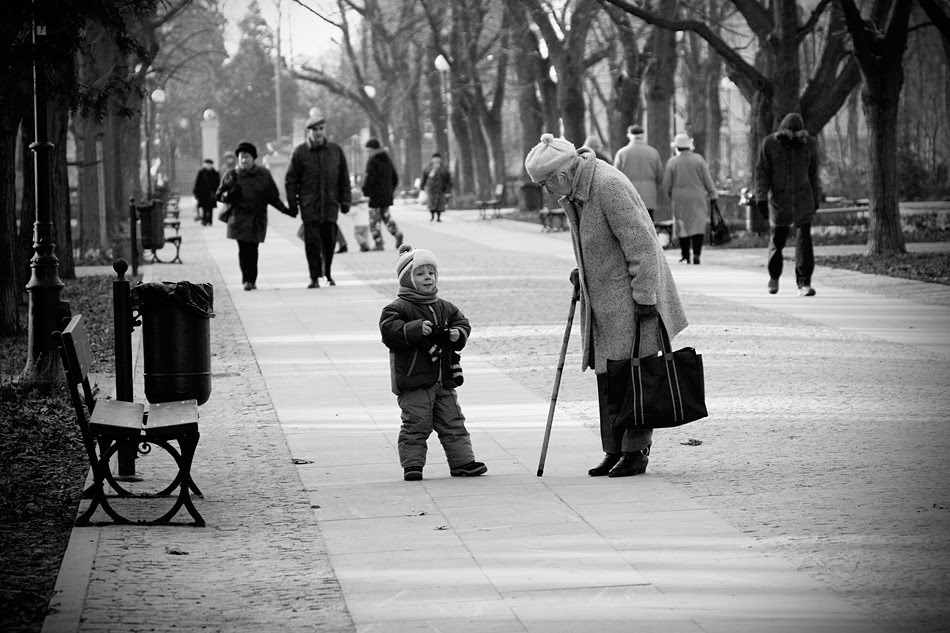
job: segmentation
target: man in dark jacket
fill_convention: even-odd
[[[306,125],[308,132],[307,141],[296,147],[292,154],[285,180],[289,208],[294,216],[299,210],[303,223],[305,248],[311,281],[308,288],[320,288],[319,278],[325,277],[328,284],[332,286],[336,284],[332,277],[331,268],[338,230],[337,221],[339,212],[348,213],[351,202],[351,194],[348,168],[345,156],[340,146],[328,140],[326,136],[326,119],[317,109],[312,109]]]
[[[367,141],[365,146],[371,153],[366,165],[362,191],[369,199],[370,218],[369,223],[370,229],[375,245],[374,250],[384,250],[384,244],[380,224],[384,222],[388,231],[395,237],[397,251],[402,244],[403,235],[390,215],[389,210],[394,201],[394,193],[399,181],[397,172],[386,150],[381,147],[378,139],[372,138]]]
[[[197,205],[201,215],[202,226],[210,226],[212,223],[212,216],[213,210],[216,206],[215,195],[220,184],[220,176],[218,172],[214,167],[214,163],[212,159],[205,159],[203,166],[199,171],[196,178],[193,189],[193,194],[197,201]]]
[[[759,212],[769,220],[772,228],[768,250],[769,293],[776,295],[783,266],[782,251],[792,226],[797,226],[795,274],[800,296],[812,296],[816,294],[810,283],[814,267],[813,246],[810,229],[820,202],[820,189],[817,142],[804,128],[803,120],[798,113],[790,113],[782,121],[777,131],[765,138],[760,149],[756,166],[756,199]]]

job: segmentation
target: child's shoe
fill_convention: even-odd
[[[484,474],[487,470],[487,466],[481,462],[473,461],[464,465],[450,469],[450,474],[454,477],[477,476]]]
[[[404,481],[418,481],[423,479],[423,471],[421,467],[408,467],[404,469]]]

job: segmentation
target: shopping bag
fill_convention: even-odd
[[[661,349],[658,355],[638,358],[640,343],[640,326],[638,322],[631,359],[607,361],[607,393],[608,413],[612,426],[626,428],[668,428],[682,425],[708,416],[705,400],[704,379],[702,356],[690,347],[672,351],[668,334],[662,319],[658,317],[661,342]]]
[[[423,205],[427,205],[429,200],[428,194],[425,189],[419,190],[418,199],[418,203]]]
[[[730,242],[732,238],[730,230],[725,222],[715,201],[711,201],[711,212],[710,243],[713,245],[722,245]]]

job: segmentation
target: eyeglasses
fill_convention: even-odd
[[[560,181],[561,176],[562,175],[558,173],[554,173],[549,175],[546,179],[541,180],[537,183],[542,187],[548,189],[550,192],[549,183]]]

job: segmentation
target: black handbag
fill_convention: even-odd
[[[725,222],[715,201],[711,201],[711,216],[710,239],[710,244],[715,245],[722,245],[730,242],[732,238],[730,230]]]
[[[631,359],[607,361],[607,407],[612,426],[627,428],[667,428],[679,426],[708,416],[705,400],[702,356],[690,347],[673,352],[665,325],[657,316],[662,349],[658,355],[638,358],[640,343],[640,325],[638,321]]]

